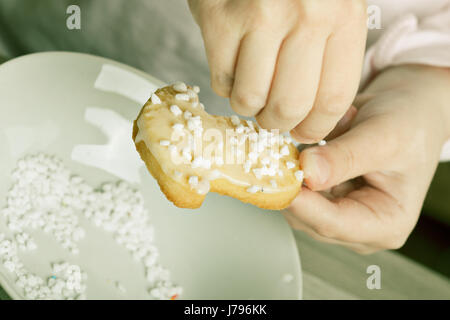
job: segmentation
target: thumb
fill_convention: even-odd
[[[385,168],[391,157],[395,153],[398,143],[397,139],[392,137],[392,131],[386,129],[385,118],[369,118],[355,126],[344,134],[333,140],[329,141],[326,145],[309,148],[302,151],[299,160],[305,174],[305,182],[309,188],[315,191],[328,189],[350,179]]]

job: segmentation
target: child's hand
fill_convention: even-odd
[[[382,73],[374,80],[363,94],[357,97],[355,104],[359,110],[349,130],[324,146],[309,148],[301,153],[300,160],[305,172],[306,182],[309,188],[305,188],[293,202],[288,212],[283,213],[294,228],[303,230],[317,239],[350,247],[356,251],[368,253],[382,249],[395,249],[403,245],[416,223],[428,188],[438,162],[442,145],[450,135],[450,70],[418,66],[404,66],[390,69]],[[317,192],[330,188],[331,192],[325,197]],[[342,126],[338,126],[337,131],[342,131]]]
[[[231,98],[231,105],[237,113],[247,116],[255,116],[261,126],[270,129],[276,128],[285,131],[292,130],[293,137],[304,143],[317,142],[328,134],[347,110],[354,98],[359,84],[367,30],[366,25],[366,5],[364,0],[342,0],[338,1],[322,0],[189,0],[191,10],[202,32],[211,73],[211,86],[220,95]]]

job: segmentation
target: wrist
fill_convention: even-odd
[[[424,111],[424,115],[433,119],[433,123],[434,129],[439,129],[440,134],[439,137],[444,142],[450,139],[450,68],[444,68],[420,65],[402,65],[386,69],[383,71],[369,83],[364,92],[368,96],[385,92],[390,92],[397,91],[407,95],[414,104]]]
[[[429,66],[417,66],[419,71],[418,72],[416,80],[414,81],[415,85],[411,88],[418,94],[423,95],[423,101],[427,112],[436,112],[435,125],[442,124],[442,139],[444,144],[450,137],[450,69],[446,68],[433,67]],[[436,106],[436,110],[432,109]]]

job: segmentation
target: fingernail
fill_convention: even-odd
[[[302,137],[304,136],[300,135],[302,134],[297,132],[297,128],[295,128],[290,131],[291,136],[298,142],[302,144],[313,144],[318,142],[318,140]]]
[[[321,155],[314,151],[307,154],[303,163],[303,168],[305,172],[305,175],[308,181],[310,181],[315,185],[321,185],[325,184],[328,180],[330,176],[330,166],[327,160]]]
[[[312,144],[317,143],[317,140],[311,139],[306,138],[298,137],[298,139],[295,139],[299,142],[303,144]]]

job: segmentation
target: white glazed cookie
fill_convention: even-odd
[[[151,174],[156,179],[162,191],[176,206],[184,208],[197,208],[201,206],[206,194],[210,191],[230,196],[265,209],[280,210],[288,206],[301,189],[303,178],[303,171],[299,169],[298,151],[289,138],[274,132],[259,128],[254,122],[240,119],[235,115],[230,118],[208,114],[198,99],[199,87],[190,87],[180,82],[156,91],[142,108],[133,126],[133,138],[136,148]]]

